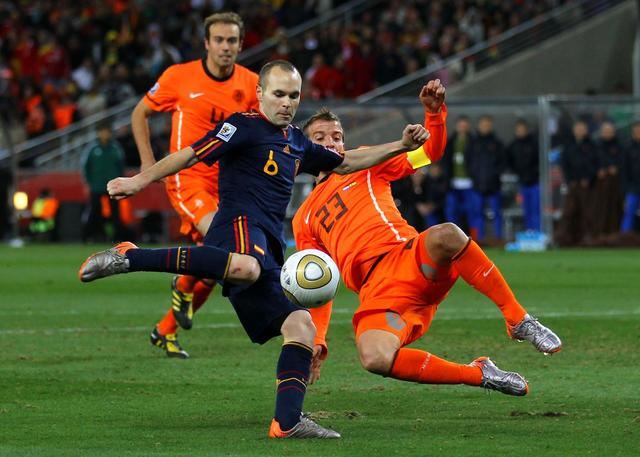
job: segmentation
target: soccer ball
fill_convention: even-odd
[[[340,277],[338,267],[330,256],[323,252],[315,249],[306,249],[295,253],[286,260],[281,270],[280,282],[285,294],[289,300],[298,305],[310,308],[321,306],[334,298],[336,293]]]

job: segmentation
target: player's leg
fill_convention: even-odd
[[[459,227],[451,223],[445,223],[430,228],[420,237],[423,241],[425,258],[421,261],[426,262],[431,258],[435,264],[444,266],[452,265],[462,278],[470,285],[493,301],[497,305],[504,317],[507,325],[508,333],[515,339],[530,341],[540,352],[551,353],[559,351],[562,345],[560,340],[555,333],[532,318],[517,300],[511,289],[498,268],[487,256],[477,243],[466,236]]]
[[[400,380],[425,384],[462,384],[489,388],[506,394],[519,396],[526,395],[528,387],[523,377],[516,373],[499,370],[487,357],[479,358],[469,364],[460,364],[446,360],[426,351],[404,347],[416,337],[425,333],[436,306],[426,306],[421,308],[428,314],[419,319],[409,316],[404,317],[390,310],[371,313],[359,320],[356,332],[357,336],[357,346],[361,362],[364,368],[373,373],[394,378]]]
[[[259,265],[253,256],[235,253],[228,250],[212,246],[198,246],[152,249],[142,249],[129,242],[123,242],[110,249],[94,254],[87,258],[80,268],[78,274],[81,281],[86,282],[117,274],[141,271],[147,271],[189,274],[200,277],[227,281],[238,284],[250,284],[256,281],[260,272]]]
[[[263,256],[260,260],[261,265],[267,263],[269,267],[264,267],[258,281],[249,287],[234,286],[228,288],[229,298],[245,330],[253,342],[261,344],[282,333],[284,339],[276,369],[276,394],[275,411],[269,430],[269,436],[273,438],[338,438],[340,434],[320,426],[302,414],[302,407],[309,378],[315,327],[308,311],[290,302],[282,292],[279,279],[280,269],[270,256]]]
[[[201,244],[206,235],[218,208],[217,186],[211,183],[214,181],[188,177],[183,177],[179,180],[167,180],[167,193],[171,203],[181,219],[181,233],[189,237],[197,244]],[[171,284],[171,317],[167,314],[163,320],[168,326],[173,320],[175,325],[188,330],[193,326],[192,318],[195,312],[205,303],[213,288],[212,283],[199,281],[198,277],[190,275],[181,275],[173,278]]]

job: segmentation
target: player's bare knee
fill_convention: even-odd
[[[257,281],[261,272],[261,268],[259,262],[254,257],[242,254],[233,253],[230,262],[226,279],[237,284],[251,284]]]
[[[316,333],[316,328],[309,312],[304,310],[299,310],[291,313],[285,320],[282,325],[281,330],[285,342],[294,341],[312,347]]]
[[[436,225],[430,228],[426,241],[426,248],[429,255],[436,263],[445,263],[449,261],[464,247],[468,240],[467,235],[454,223],[448,222]]]
[[[380,345],[359,345],[358,347],[361,364],[367,371],[384,376],[388,375],[391,370],[395,356],[396,350],[392,348],[388,348]]]

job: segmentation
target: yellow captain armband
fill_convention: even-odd
[[[412,165],[413,169],[417,169],[425,166],[430,164],[431,161],[424,150],[422,145],[418,148],[413,150],[406,153],[407,159],[410,163]]]

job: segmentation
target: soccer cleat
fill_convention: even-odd
[[[307,415],[304,412],[300,417],[300,421],[288,431],[282,431],[279,424],[274,417],[270,427],[268,436],[271,438],[290,438],[305,439],[309,438],[336,439],[342,437],[339,433],[321,426],[314,421]]]
[[[508,328],[508,332],[512,338],[521,341],[530,341],[538,351],[548,355],[562,350],[562,343],[559,337],[551,330],[543,325],[535,318],[526,313],[522,321],[516,325]]]
[[[181,347],[177,340],[177,336],[176,333],[164,335],[159,334],[158,330],[154,327],[153,331],[151,332],[150,339],[151,344],[165,350],[168,357],[171,357],[185,359],[189,358],[189,354],[184,350]]]
[[[489,389],[498,391],[508,395],[523,396],[528,393],[528,385],[525,379],[519,373],[504,371],[500,369],[487,357],[479,357],[473,361],[470,365],[475,366],[480,368],[482,372],[482,380],[480,386]]]
[[[172,294],[172,309],[174,317],[181,328],[188,330],[192,328],[193,309],[192,305],[193,301],[193,293],[185,293],[180,291],[177,287],[177,281],[180,276],[174,276],[171,284]]]
[[[90,282],[97,279],[117,274],[128,272],[129,266],[129,260],[125,257],[125,253],[130,249],[137,249],[136,245],[130,242],[123,242],[107,250],[96,253],[88,257],[81,266],[78,272],[79,279],[83,282]]]

